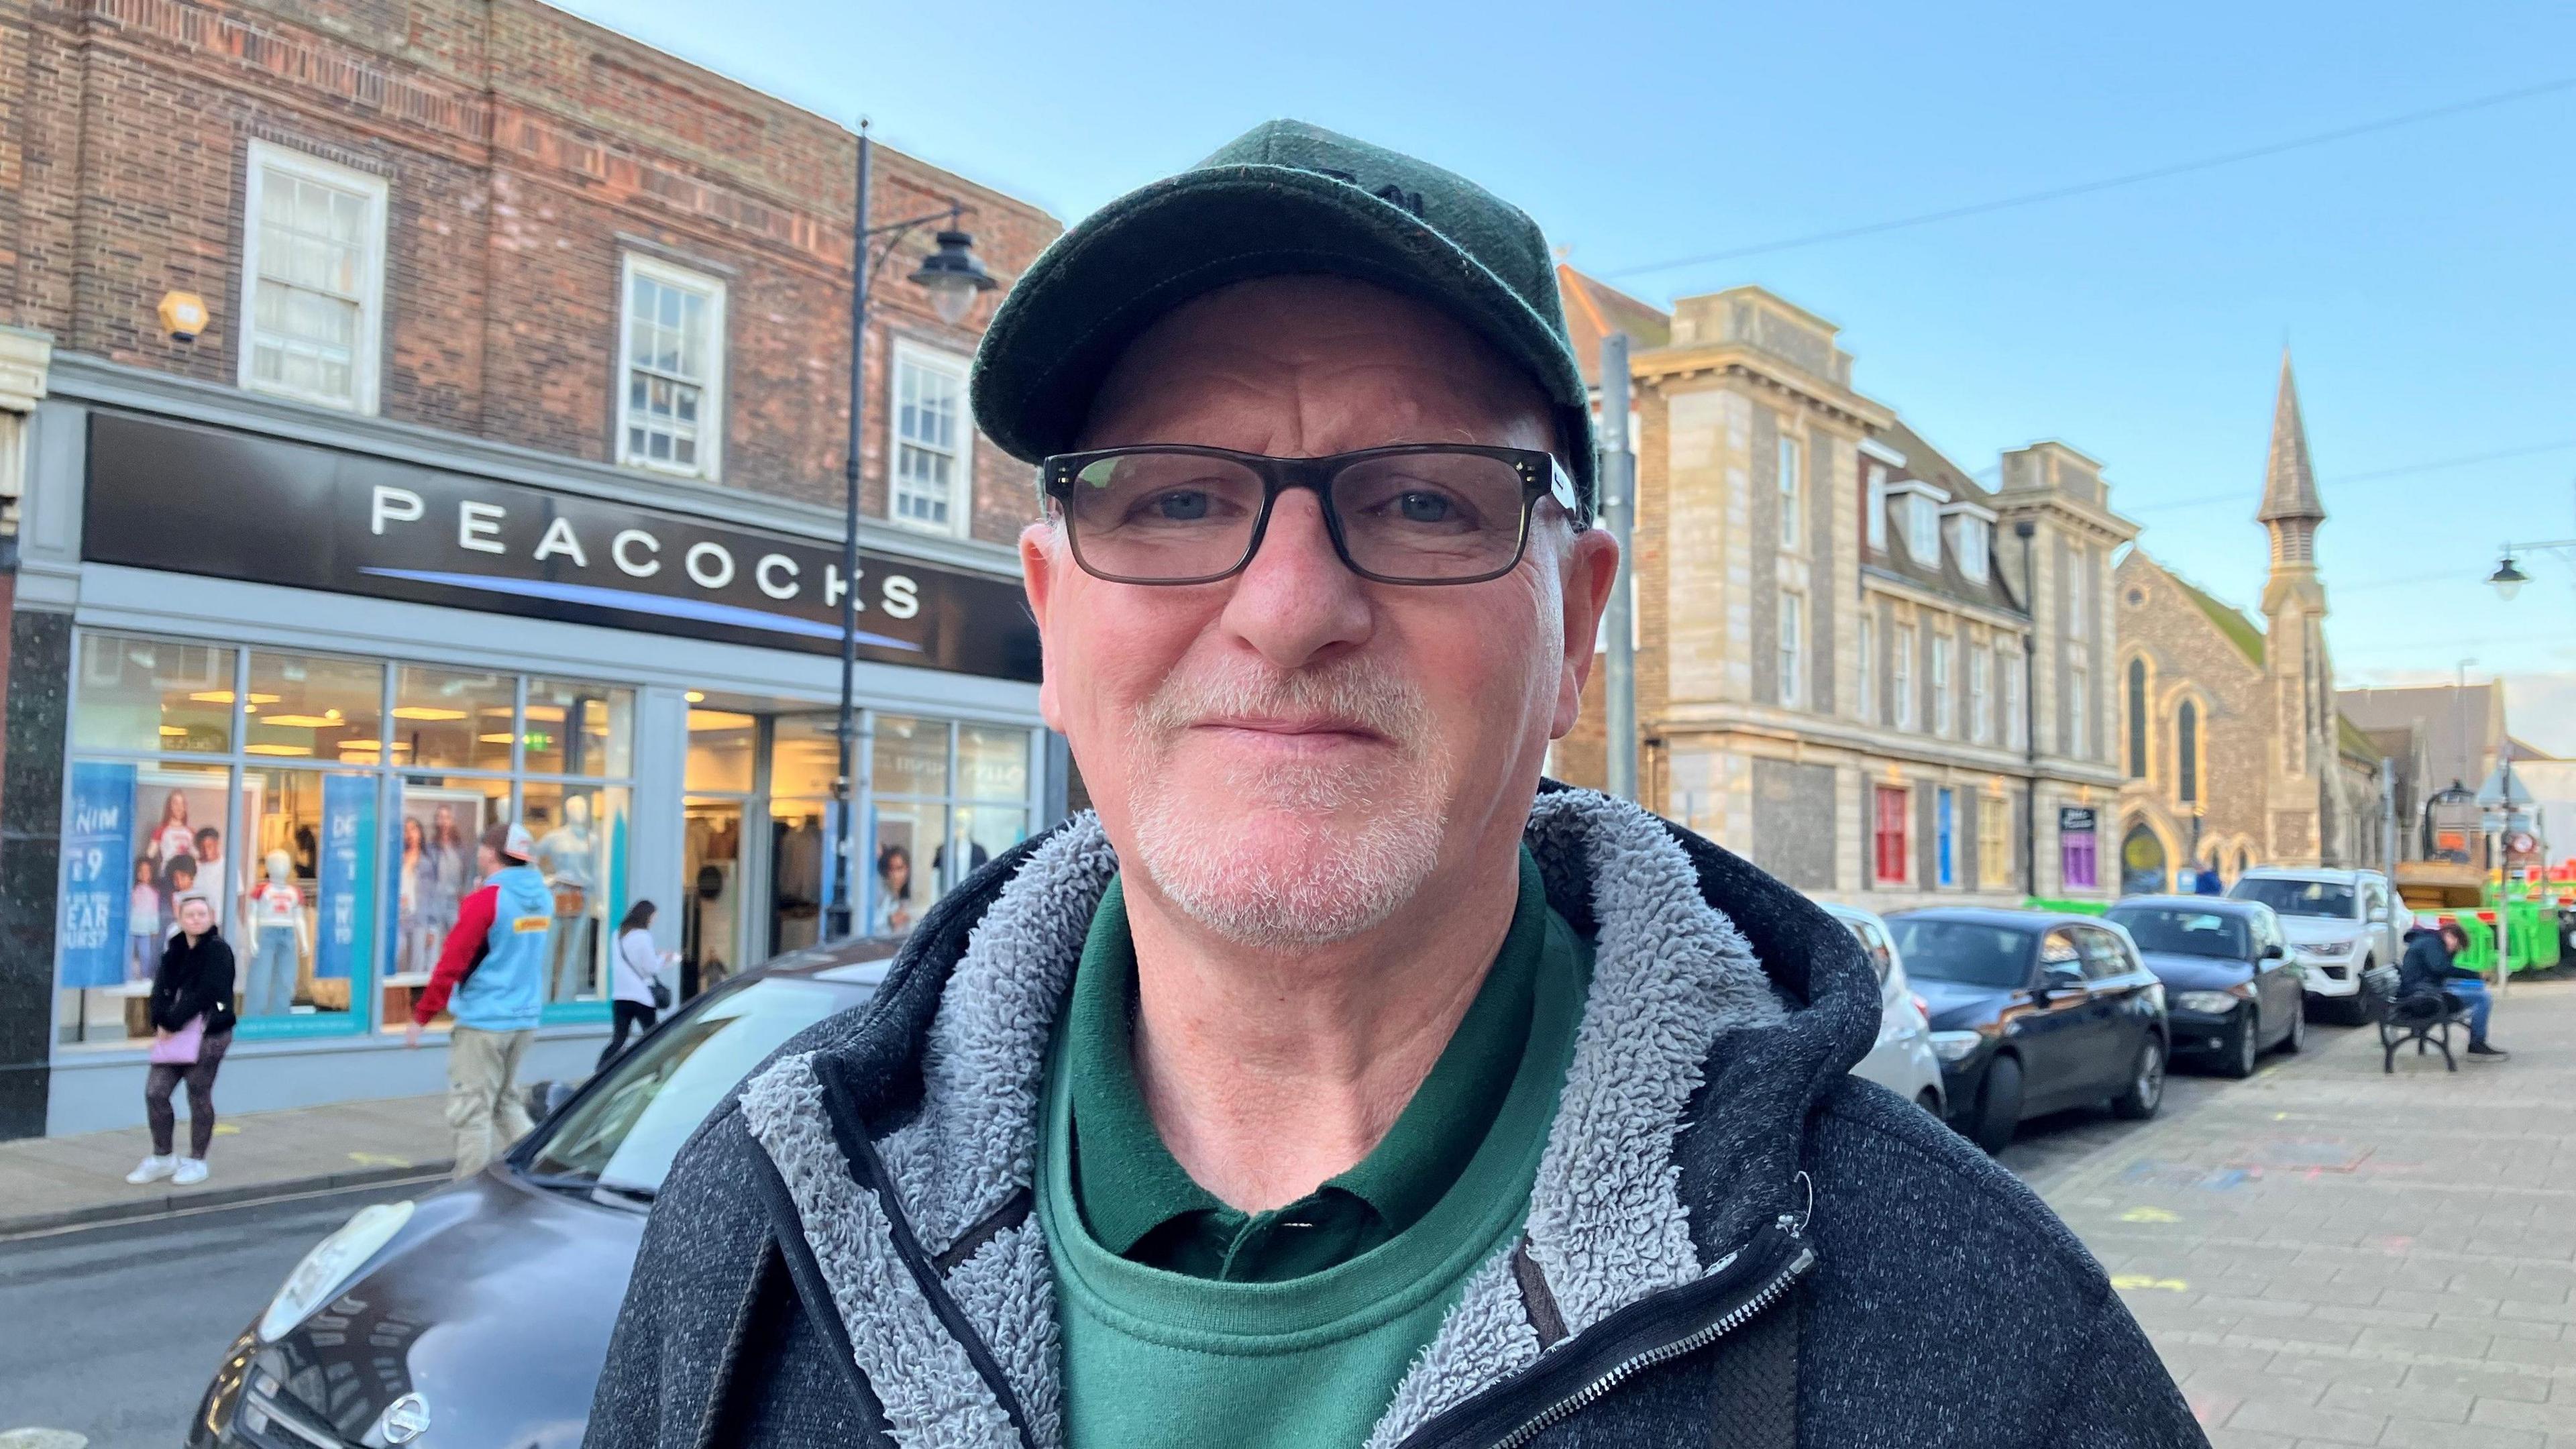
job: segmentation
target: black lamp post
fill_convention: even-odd
[[[953,325],[967,315],[978,295],[997,284],[974,253],[971,235],[959,227],[963,204],[876,226],[868,225],[872,196],[872,140],[864,118],[858,129],[853,237],[848,432],[844,472],[845,516],[840,617],[842,644],[833,795],[837,807],[825,939],[842,940],[854,935],[850,868],[854,812],[856,613],[858,608],[861,451],[863,421],[865,328],[873,276],[910,232],[935,221],[947,223],[936,235],[936,248],[908,279],[928,293],[938,317]],[[870,244],[883,236],[882,249]]]

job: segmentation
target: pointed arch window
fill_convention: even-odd
[[[2195,701],[2185,700],[2179,706],[2176,713],[2175,731],[2177,799],[2188,805],[2199,801],[2199,713]]]
[[[2133,658],[2128,667],[2126,685],[2128,776],[2134,780],[2148,777],[2148,732],[2147,668],[2143,658]]]

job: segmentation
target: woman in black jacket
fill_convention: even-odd
[[[216,929],[213,907],[205,896],[190,894],[177,903],[178,931],[167,941],[148,1001],[155,1042],[165,1041],[202,1016],[202,1038],[193,1064],[153,1063],[146,1080],[145,1101],[154,1149],[126,1179],[139,1185],[167,1178],[180,1187],[203,1182],[209,1174],[205,1160],[216,1122],[211,1088],[235,1027],[235,963],[231,951]],[[190,1155],[173,1157],[175,1118],[171,1094],[184,1080],[190,1107]]]

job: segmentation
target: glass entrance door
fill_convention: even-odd
[[[681,912],[681,999],[686,1000],[717,984],[748,963],[743,948],[742,884],[744,809],[742,802],[691,797],[685,805],[687,838],[684,859],[684,896]]]

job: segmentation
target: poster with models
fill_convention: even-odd
[[[391,880],[395,924],[392,975],[421,985],[435,965],[465,895],[477,884],[475,850],[490,802],[480,791],[403,783]]]

